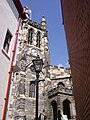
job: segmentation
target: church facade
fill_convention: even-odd
[[[76,120],[75,119],[76,115],[75,108],[75,103],[73,95],[73,88],[71,76],[71,72],[69,68],[67,69],[62,68],[64,67],[57,68],[59,67],[50,65],[50,54],[48,44],[48,34],[46,26],[46,21],[43,15],[41,22],[39,24],[28,19],[22,21],[22,23],[21,28],[19,32],[18,43],[18,49],[16,53],[16,60],[13,66],[13,82],[11,95],[9,109],[8,116],[8,120],[34,120],[35,118],[36,94],[35,96],[36,91],[36,87],[35,84],[31,84],[31,81],[35,81],[36,77],[36,75],[34,71],[32,71],[32,60],[36,58],[37,54],[42,59],[44,64],[39,79],[44,81],[39,82],[39,91],[38,96],[39,94],[38,103],[38,117],[42,120],[46,119],[47,120],[59,120],[61,119],[61,115],[64,116],[66,115],[68,119]],[[26,14],[28,17],[28,13],[26,10]]]

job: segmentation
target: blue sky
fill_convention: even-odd
[[[28,6],[32,11],[32,20],[38,23],[42,22],[41,21],[42,16],[44,15],[45,18],[47,23],[47,27],[48,33],[49,42],[50,58],[50,62],[51,64],[56,66],[59,65],[64,65],[62,66],[67,67],[68,57],[66,42],[66,40],[64,30],[64,26],[62,24],[62,19],[60,0],[20,0],[22,4],[23,8],[24,6]]]

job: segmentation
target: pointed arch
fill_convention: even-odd
[[[36,48],[37,47],[41,48],[40,47],[41,35],[41,34],[38,30],[37,35],[36,44]]]
[[[64,89],[65,85],[63,82],[59,82],[58,85],[58,87],[63,87]]]
[[[51,103],[53,110],[53,120],[57,120],[57,102],[53,100]]]
[[[34,31],[31,27],[28,31],[28,44],[32,44],[33,35]]]
[[[70,104],[71,102],[67,99],[66,98],[63,102],[63,114],[66,115],[67,115],[68,119],[71,119],[70,110]]]

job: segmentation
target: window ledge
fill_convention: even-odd
[[[36,97],[29,97],[29,99],[34,100],[36,100]]]
[[[4,49],[1,49],[3,54],[8,58],[9,61],[10,59],[10,58]]]

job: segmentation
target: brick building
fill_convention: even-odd
[[[71,67],[72,77],[74,88],[74,93],[76,104],[76,106],[77,120],[90,120],[90,0],[61,0],[62,14],[63,22],[65,30],[67,43],[68,50],[69,56],[69,60]]]

